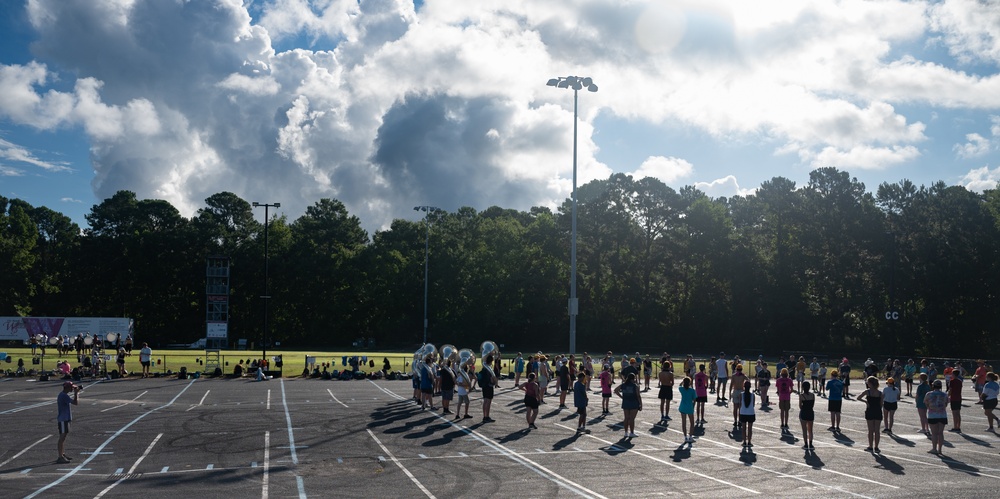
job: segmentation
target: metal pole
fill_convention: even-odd
[[[269,205],[265,203],[265,229],[264,233],[265,237],[265,246],[264,251],[265,263],[264,268],[265,272],[264,277],[264,291],[262,297],[264,301],[264,318],[262,336],[262,359],[266,359],[266,351],[268,324],[268,307],[269,303],[268,296],[268,269],[269,265],[268,252],[268,226],[269,220],[268,211]]]
[[[571,263],[569,316],[570,324],[569,353],[576,354],[576,322],[578,311],[578,305],[576,284],[577,276],[577,178],[577,120],[578,90],[574,88],[574,115],[573,138],[573,179],[572,194]]]
[[[423,332],[423,343],[427,344],[428,320],[428,287],[429,265],[429,222],[425,216],[426,233],[425,244],[425,271],[424,294],[424,309]]]
[[[264,301],[264,319],[262,335],[262,359],[266,359],[266,354],[268,330],[268,312],[270,296],[268,292],[269,270],[269,243],[268,239],[269,217],[269,207],[281,207],[280,203],[263,203],[253,202],[251,206],[256,207],[264,206],[265,210],[265,221],[264,234],[265,238],[264,259],[264,291],[261,297]]]

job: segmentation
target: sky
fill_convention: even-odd
[[[9,0],[0,3],[0,195],[63,212],[83,228],[91,208],[120,190],[132,190],[141,199],[166,199],[186,217],[193,217],[211,195],[228,190],[249,201],[282,204],[278,211],[292,222],[322,197],[340,199],[370,233],[387,228],[394,218],[420,219],[413,206],[529,209],[533,206],[557,207],[572,194],[574,91],[545,85],[551,77],[589,76],[599,89],[578,93],[578,183],[619,173],[656,177],[677,190],[692,184],[713,197],[752,194],[761,183],[780,175],[804,187],[812,170],[831,166],[850,173],[873,192],[882,182],[961,185],[978,192],[998,186],[1000,167],[1000,0],[891,1],[823,0],[651,0],[426,0],[315,0]]]

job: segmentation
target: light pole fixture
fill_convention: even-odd
[[[268,239],[269,207],[279,208],[281,203],[263,203],[253,202],[252,207],[265,207],[265,218],[264,237],[265,241],[264,254],[264,290],[261,298],[264,302],[264,315],[262,337],[262,359],[266,359],[266,355],[268,328],[268,307],[270,296],[268,292]]]
[[[431,214],[442,210],[436,207],[424,205],[414,207],[414,211],[421,211],[425,212],[425,223],[426,227],[425,246],[425,268],[424,291],[424,308],[423,331],[423,344],[427,344],[428,318],[428,285],[429,263],[429,233],[430,223],[429,218]]]
[[[577,152],[578,93],[582,88],[594,93],[599,89],[590,77],[567,76],[555,78],[548,80],[547,85],[559,88],[572,89],[574,93],[573,159],[573,169],[571,231],[571,261],[570,284],[570,297],[568,307],[570,326],[569,353],[576,353],[576,320],[579,311],[576,285],[577,275]]]

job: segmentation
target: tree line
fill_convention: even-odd
[[[979,194],[941,182],[919,188],[910,182],[883,183],[873,193],[845,171],[821,167],[802,188],[779,176],[763,183],[752,195],[713,199],[691,186],[675,190],[656,179],[616,174],[578,189],[578,349],[640,350],[874,352],[951,356],[995,355],[999,349],[992,337],[1000,325],[1000,190]],[[541,206],[522,211],[498,207],[432,212],[417,220],[395,219],[389,228],[369,235],[340,201],[322,198],[293,222],[275,215],[269,222],[269,337],[285,347],[344,348],[359,338],[372,338],[380,348],[416,349],[423,337],[425,237],[429,237],[428,341],[475,348],[486,338],[506,345],[506,350],[564,350],[568,345],[570,199],[554,211]],[[263,327],[264,224],[255,220],[252,204],[229,192],[215,194],[189,219],[164,200],[139,200],[132,191],[120,191],[91,209],[83,230],[62,213],[0,196],[0,315],[67,316],[126,316],[135,319],[138,337],[155,345],[192,341],[205,335],[207,256],[231,258],[230,341],[244,337],[259,344]]]

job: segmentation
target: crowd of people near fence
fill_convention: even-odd
[[[655,390],[660,411],[659,426],[670,425],[672,401],[676,400],[686,445],[694,444],[696,428],[706,425],[705,406],[713,394],[715,405],[731,407],[732,434],[742,438],[744,451],[750,452],[753,446],[753,426],[758,416],[772,413],[771,385],[777,398],[778,416],[782,436],[791,436],[792,395],[797,395],[797,413],[804,450],[812,452],[818,399],[825,399],[830,421],[828,431],[839,435],[844,400],[856,399],[864,404],[868,452],[879,454],[882,433],[894,435],[895,414],[903,397],[913,399],[923,433],[931,439],[931,453],[941,454],[950,413],[952,426],[948,431],[962,433],[963,400],[970,395],[986,416],[989,433],[1000,428],[1000,417],[994,414],[1000,393],[997,374],[981,358],[969,369],[961,362],[943,362],[940,368],[932,360],[890,359],[880,363],[869,358],[856,367],[847,357],[831,363],[793,355],[769,364],[762,354],[754,361],[726,357],[724,351],[706,361],[696,361],[692,355],[676,361],[665,352],[655,362],[649,354],[618,357],[611,352],[598,359],[589,356],[536,354],[509,358],[510,376],[501,376],[501,356],[486,356],[478,370],[474,362],[456,365],[450,360],[427,355],[412,373],[413,400],[424,410],[439,410],[455,420],[470,419],[470,391],[482,391],[482,423],[492,423],[492,401],[499,388],[522,391],[527,430],[535,429],[540,404],[558,404],[555,410],[568,410],[569,401],[579,415],[577,432],[588,432],[587,417],[591,394],[600,396],[601,416],[612,415],[610,399],[618,398],[625,439],[636,438],[635,418],[643,408],[643,393]]]

